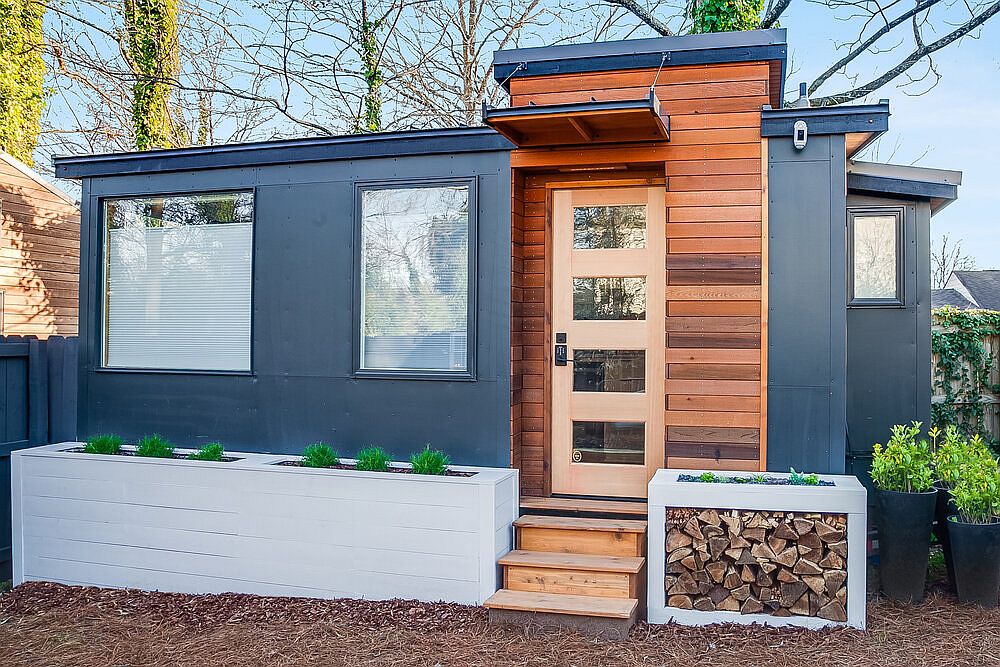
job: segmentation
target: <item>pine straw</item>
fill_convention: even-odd
[[[811,667],[879,665],[899,667],[1000,665],[1000,612],[961,606],[944,593],[934,592],[917,607],[873,600],[869,607],[869,631],[842,630],[812,631],[734,626],[699,628],[639,625],[625,642],[597,642],[572,632],[490,627],[483,608],[398,601],[384,602],[274,598],[243,595],[185,595],[72,587],[46,583],[27,583],[0,597],[0,664],[6,667],[43,665],[83,667],[117,665],[227,666],[232,665],[546,665],[574,666],[733,665],[776,667],[807,665]]]

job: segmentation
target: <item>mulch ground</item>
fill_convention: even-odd
[[[28,583],[0,596],[0,665],[88,667],[166,665],[189,666],[268,665],[429,665],[655,666],[767,666],[849,667],[865,665],[920,667],[1000,665],[1000,612],[962,606],[946,593],[933,591],[922,605],[902,605],[874,599],[869,605],[869,631],[841,630],[812,631],[736,626],[693,627],[638,625],[626,642],[598,642],[569,631],[544,631],[537,628],[506,629],[489,626],[483,608],[446,604],[274,598],[243,595],[187,595],[74,587],[45,583]]]

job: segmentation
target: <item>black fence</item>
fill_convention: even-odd
[[[9,336],[0,338],[0,582],[11,578],[12,565],[10,453],[18,449],[76,438],[77,396],[77,367],[78,339],[55,336],[44,340],[28,337]]]

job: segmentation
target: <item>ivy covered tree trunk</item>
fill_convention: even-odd
[[[364,0],[361,7],[361,21],[358,27],[358,35],[362,64],[363,75],[365,80],[366,88],[363,100],[363,108],[354,128],[355,133],[378,132],[382,130],[381,115],[382,100],[381,95],[381,88],[384,82],[381,67],[381,55],[376,32],[381,28],[381,21],[369,19],[367,4]]]
[[[31,0],[0,0],[0,148],[28,165],[33,164],[33,153],[39,138],[41,116],[45,106],[45,92],[43,86],[45,66],[42,56],[44,41],[42,28],[45,4]]]
[[[707,33],[754,30],[760,27],[763,7],[763,0],[690,0],[689,13],[692,20],[692,33]]]
[[[126,55],[134,77],[132,111],[136,149],[170,148],[174,144],[173,119],[170,101],[172,90],[178,74],[178,0],[123,0],[123,10],[126,33]]]

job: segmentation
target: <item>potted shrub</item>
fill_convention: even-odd
[[[875,444],[871,474],[875,488],[880,559],[880,580],[882,591],[893,600],[918,601],[923,599],[928,563],[931,532],[937,492],[933,485],[932,456],[929,444],[924,440],[918,440],[921,424],[913,421],[909,426],[897,425],[892,428],[892,435],[886,445]]]
[[[988,449],[978,434],[967,441],[955,425],[949,425],[945,430],[940,443],[937,439],[941,432],[935,427],[928,432],[931,437],[935,480],[934,485],[939,490],[936,499],[934,534],[941,545],[950,585],[954,588],[956,584],[948,528],[948,517],[958,513],[951,496],[950,492],[962,479],[966,468],[977,461],[992,460]]]
[[[958,513],[949,517],[948,528],[955,571],[956,587],[960,601],[979,605],[988,608],[997,608],[1000,595],[1000,470],[995,459],[988,456],[966,466],[962,477],[950,491]]]

